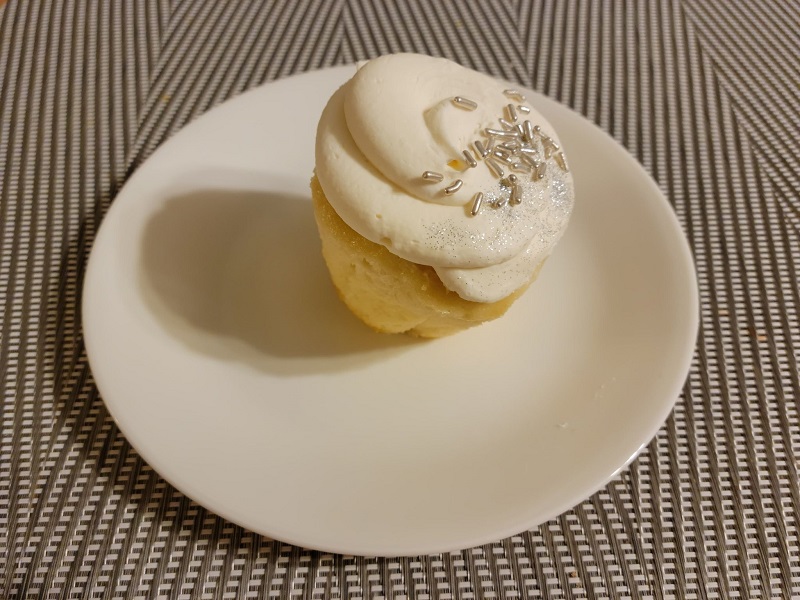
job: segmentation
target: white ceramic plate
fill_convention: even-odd
[[[150,465],[177,488],[212,511],[254,531],[306,547],[349,554],[410,555],[460,549],[503,538],[539,524],[576,505],[611,480],[653,438],[677,399],[690,365],[698,323],[698,300],[692,259],[676,217],[654,183],[631,157],[603,132],[573,112],[531,91],[529,97],[559,131],[576,179],[578,201],[570,227],[536,283],[502,319],[444,339],[429,341],[374,334],[352,317],[336,297],[322,261],[309,198],[316,124],[327,97],[352,74],[351,66],[310,73],[266,85],[216,107],[164,144],[133,176],[113,203],[97,236],[86,274],[83,311],[86,347],[100,393],[125,436]]]

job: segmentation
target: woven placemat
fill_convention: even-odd
[[[657,598],[800,598],[799,376],[800,146],[797,141],[800,106],[800,6],[786,2],[642,1],[324,1],[12,0],[0,7],[0,293],[4,301],[0,343],[0,598]],[[701,295],[701,329],[695,362],[674,412],[652,443],[621,477],[574,509],[530,532],[478,548],[441,556],[395,559],[369,559],[317,553],[271,541],[214,516],[169,486],[139,458],[115,427],[95,389],[82,344],[79,305],[84,267],[97,227],[119,188],[156,147],[197,115],[245,90],[286,75],[398,51],[439,55],[541,91],[576,109],[625,145],[655,178],[674,207],[694,251]]]

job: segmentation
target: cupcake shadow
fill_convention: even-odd
[[[310,200],[301,196],[278,192],[207,189],[170,198],[148,221],[143,232],[140,261],[140,286],[146,305],[166,331],[195,351],[224,360],[239,361],[273,373],[284,375],[355,368],[404,350],[420,341],[404,336],[388,336],[372,332],[349,312],[336,295],[323,260]]]

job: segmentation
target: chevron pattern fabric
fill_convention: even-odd
[[[499,0],[489,1],[393,0],[10,0],[0,8],[0,341],[0,597],[10,599],[147,598],[403,598],[704,599],[800,597],[800,372],[800,143],[800,6],[793,2],[698,0]],[[309,551],[261,537],[215,516],[167,484],[131,448],[110,418],[93,383],[81,336],[80,295],[86,261],[100,222],[121,186],[161,143],[204,112],[243,91],[282,77],[398,51],[412,51],[444,57],[545,93],[581,113],[619,141],[653,176],[673,206],[694,252],[701,298],[701,328],[694,364],[676,408],[651,444],[619,478],[572,510],[531,531],[458,553],[397,559],[360,558]]]

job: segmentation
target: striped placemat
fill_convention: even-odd
[[[800,598],[799,374],[800,152],[800,5],[787,2],[660,1],[327,1],[12,0],[0,6],[0,293],[4,302],[0,332],[0,597],[5,598],[714,598]],[[573,510],[535,529],[495,543],[453,554],[399,559],[373,559],[323,554],[265,539],[215,516],[174,490],[146,465],[121,436],[97,394],[82,345],[79,303],[85,261],[102,216],[127,178],[160,143],[201,113],[242,91],[279,77],[398,51],[439,55],[541,91],[576,109],[626,146],[654,177],[673,205],[695,254],[701,298],[701,330],[695,362],[673,415],[636,462],[622,476]]]

